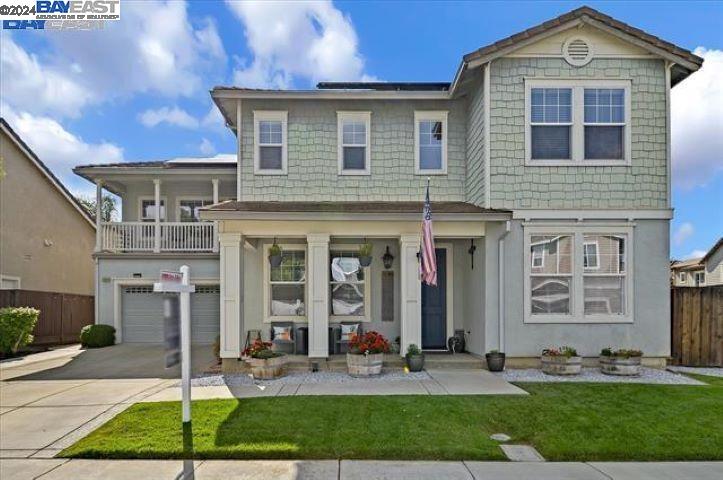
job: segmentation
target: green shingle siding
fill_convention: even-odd
[[[482,74],[478,72],[479,77],[472,86],[467,113],[467,176],[466,180],[467,200],[475,205],[484,206],[485,198],[485,179],[484,172],[485,140],[484,131],[485,125],[484,88],[481,80]]]

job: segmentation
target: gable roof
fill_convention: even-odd
[[[716,243],[706,254],[701,260],[702,264],[708,261],[712,255],[714,255],[716,251],[722,247],[723,247],[723,237],[721,237]]]
[[[64,185],[40,159],[33,151],[11,127],[5,119],[0,116],[0,129],[8,135],[16,145],[25,155],[51,183],[59,192],[90,224],[94,229],[96,228],[95,221],[93,217]]]
[[[702,268],[705,264],[719,249],[723,247],[723,237],[721,237],[707,252],[703,257],[694,258],[686,260],[678,261],[673,261],[670,268],[677,270],[686,270]]]
[[[658,37],[613,18],[587,6],[583,6],[557,17],[493,43],[482,47],[464,56],[453,85],[457,83],[458,77],[468,68],[473,68],[509,53],[543,37],[572,27],[576,24],[587,24],[611,34],[671,61],[679,66],[677,74],[672,76],[672,85],[674,85],[702,66],[703,59],[690,51],[663,40]]]

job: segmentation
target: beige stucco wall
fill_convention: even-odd
[[[94,291],[94,266],[92,255],[95,243],[95,230],[91,225],[4,132],[0,131],[0,150],[6,174],[0,182],[0,274],[21,277],[21,289],[93,295]]]

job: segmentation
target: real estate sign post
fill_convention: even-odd
[[[180,330],[182,397],[182,423],[191,422],[190,398],[191,394],[191,357],[190,294],[195,292],[195,286],[190,284],[190,268],[185,265],[180,267],[179,272],[169,271],[160,271],[160,282],[154,284],[154,292],[179,293],[180,301]],[[177,351],[177,341],[167,338],[167,347]],[[167,315],[171,317],[169,321],[175,316],[173,307],[171,302],[168,307]],[[169,351],[168,354],[172,357],[175,352]],[[169,328],[166,332],[171,332],[174,330]],[[167,358],[167,367],[168,361],[173,358]]]

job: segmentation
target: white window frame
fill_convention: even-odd
[[[699,272],[694,272],[693,277],[695,286],[698,286],[705,285],[706,280],[706,276],[705,271],[697,271]],[[701,280],[698,279],[701,278]]]
[[[287,175],[288,171],[288,111],[254,110],[254,175]],[[263,169],[260,165],[260,130],[259,126],[261,121],[276,121],[281,122],[282,140],[282,144],[264,144],[264,146],[278,146],[282,147],[282,169]]]
[[[370,140],[371,112],[367,111],[337,111],[337,119],[338,135],[337,139],[338,147],[338,175],[371,175],[371,144]],[[346,120],[365,123],[365,144],[353,144],[345,145],[343,141],[343,125]],[[365,169],[344,169],[344,146],[355,147],[365,147]]]
[[[327,289],[329,289],[329,316],[330,322],[338,323],[341,322],[371,322],[371,316],[371,267],[361,267],[364,271],[364,310],[365,314],[363,316],[341,315],[333,315],[331,311],[331,285],[338,282],[334,282],[330,274]],[[331,269],[332,251],[351,252],[358,252],[360,244],[331,244],[329,248],[328,262],[327,269]]]
[[[540,249],[537,249],[531,253],[532,257],[531,262],[532,260],[531,266],[537,268],[544,268],[545,260],[545,251],[544,247]],[[539,259],[540,261],[539,265],[535,265],[535,260],[536,260]]]
[[[263,300],[264,304],[263,311],[263,322],[266,323],[288,321],[286,322],[306,323],[309,305],[308,300],[309,297],[308,284],[309,271],[308,252],[305,244],[283,244],[279,245],[283,252],[296,251],[301,251],[305,252],[305,263],[306,275],[304,283],[304,307],[305,315],[281,316],[272,316],[270,311],[271,289],[272,282],[270,280],[271,267],[268,258],[270,248],[273,244],[265,243],[263,249],[263,255],[262,260],[263,266]],[[297,284],[301,282],[287,282]]]
[[[599,243],[596,241],[583,241],[583,247],[582,251],[583,255],[583,267],[592,270],[599,270],[600,264]],[[596,262],[594,267],[586,266],[584,265],[585,259],[588,255],[586,249],[588,245],[595,245],[595,262]]]
[[[631,80],[579,79],[549,79],[525,78],[525,165],[532,166],[596,166],[631,165],[631,133],[632,129],[631,120]],[[531,92],[532,88],[572,88],[572,96],[571,159],[531,159]],[[623,159],[607,159],[585,160],[584,155],[585,146],[584,141],[585,126],[584,117],[584,91],[586,89],[623,89],[625,97],[624,152]],[[597,126],[614,125],[619,126],[619,123],[611,124],[596,123]]]
[[[176,198],[175,207],[176,214],[175,216],[177,222],[181,222],[181,202],[186,201],[204,201],[213,202],[213,198],[210,196],[185,196]],[[189,223],[199,223],[197,222],[186,222]],[[199,222],[203,221],[199,219]]]
[[[565,223],[545,225],[524,223],[524,323],[537,324],[557,324],[561,323],[590,324],[607,324],[634,323],[634,247],[633,226],[628,223],[616,225],[612,224],[606,225],[594,224],[579,226]],[[625,254],[626,278],[625,307],[623,315],[610,315],[604,314],[584,315],[584,289],[583,280],[584,268],[581,254],[583,250],[583,235],[605,235],[622,235],[626,236]],[[570,314],[531,314],[531,237],[540,235],[556,236],[567,235],[573,236],[572,260],[572,279],[570,305]]]
[[[685,272],[680,272],[679,275],[679,282],[682,283],[686,283],[687,281],[687,273]]]
[[[448,111],[414,111],[414,118],[415,158],[415,175],[447,175],[448,141]],[[423,121],[440,121],[442,124],[442,135],[441,169],[422,169],[420,163],[420,131],[419,124]]]
[[[142,222],[151,223],[155,220],[152,216],[147,218],[143,216],[143,201],[155,201],[155,197],[151,195],[146,196],[139,196],[137,200],[138,204],[138,212],[137,221]],[[166,222],[168,217],[168,205],[167,196],[160,196],[161,205],[163,206],[162,210],[162,214],[160,220],[162,222]]]
[[[8,275],[0,274],[0,290],[4,290],[21,289],[21,277],[17,276]],[[14,287],[10,288],[5,288],[2,286],[5,281],[9,282],[13,282],[15,283]]]

